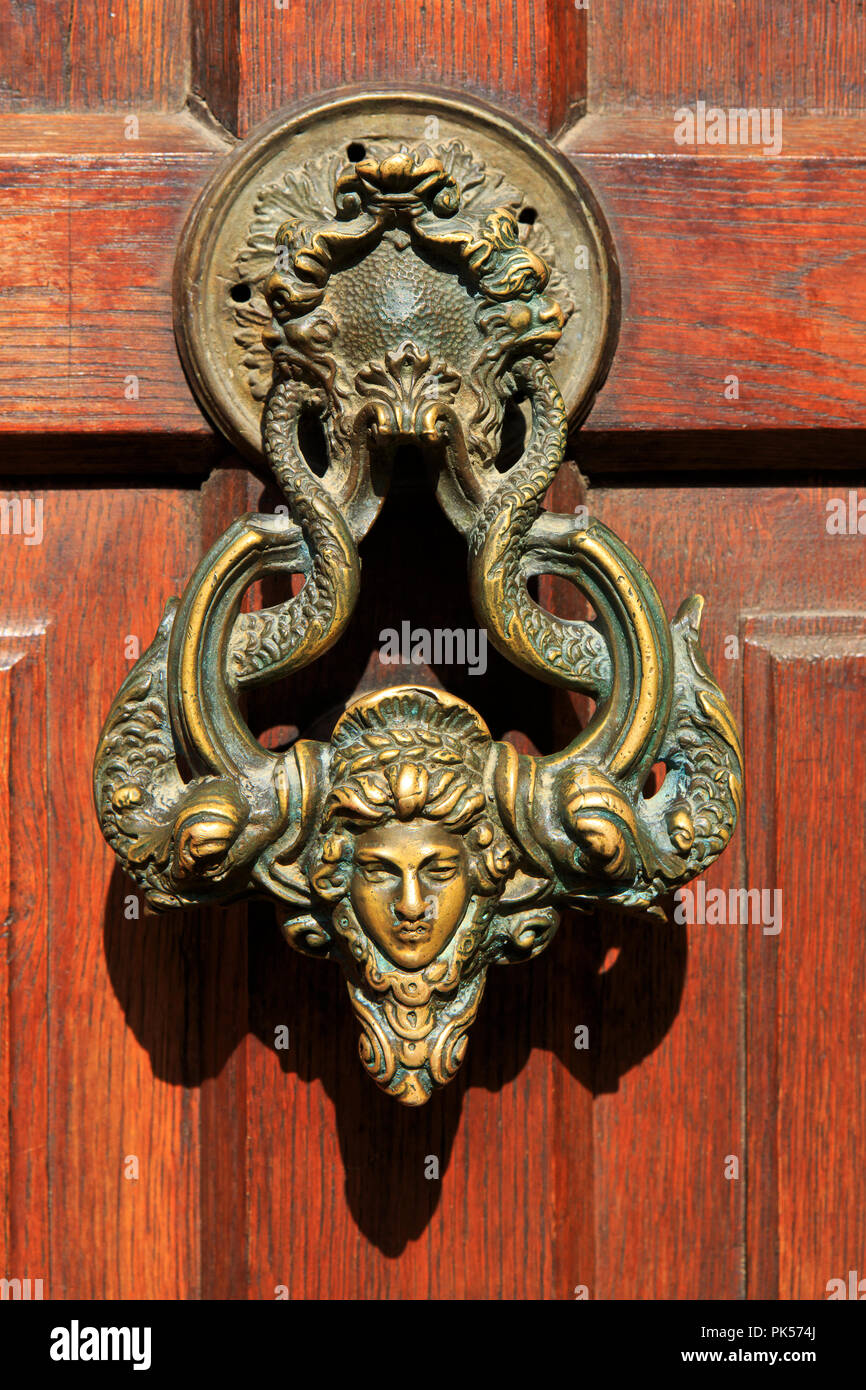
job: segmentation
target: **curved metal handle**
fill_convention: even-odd
[[[237,152],[194,218],[185,243],[186,271],[195,259],[204,310],[194,309],[181,278],[181,337],[190,377],[210,405],[208,340],[218,333],[208,276],[219,272],[219,237],[246,196],[246,239],[235,230],[237,264],[254,278],[258,306],[233,323],[254,385],[266,352],[270,375],[261,422],[262,449],[287,501],[288,518],[248,515],[236,521],[207,554],[113,702],[95,758],[95,798],[104,835],[156,909],[266,893],[279,902],[285,935],[300,951],[341,961],[361,1026],[360,1057],[379,1085],[406,1104],[420,1104],[455,1074],[491,963],[529,958],[549,944],[563,907],[605,901],[644,908],[706,868],[733,833],[742,790],[742,754],[728,705],[705,667],[699,641],[702,599],[688,599],[670,625],[654,586],[632,553],[600,521],[544,512],[543,500],[564,456],[568,415],[550,363],[573,304],[559,302],[540,223],[527,238],[502,175],[473,160],[459,141],[369,144],[362,157],[311,158],[274,186],[261,187],[261,147],[286,136],[282,126]],[[341,637],[359,594],[359,545],[380,508],[394,445],[410,439],[438,464],[437,499],[468,543],[470,592],[478,621],[507,659],[539,679],[593,696],[596,713],[569,748],[535,759],[493,739],[478,712],[443,690],[404,685],[362,697],[346,708],[327,743],[302,739],[284,755],[268,752],[251,736],[237,705],[241,690],[309,664]],[[531,600],[527,580],[546,572],[566,576],[589,597],[597,616],[592,622],[557,619]],[[599,379],[610,297],[597,293],[582,304],[584,368],[583,402]],[[242,596],[257,578],[276,571],[306,574],[300,594],[273,608],[240,614]],[[529,435],[522,457],[503,475],[496,466],[506,404],[519,393],[529,404]],[[305,413],[318,417],[328,446],[328,471],[317,477],[300,451],[297,432]],[[576,216],[601,257],[597,218],[576,182]],[[662,760],[667,774],[652,799],[641,794],[650,767]],[[529,163],[541,161],[538,148],[521,135]],[[259,179],[254,203],[242,178]],[[243,409],[256,408],[250,383]]]

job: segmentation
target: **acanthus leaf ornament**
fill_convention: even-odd
[[[491,964],[527,960],[550,943],[563,908],[599,902],[645,907],[703,870],[723,850],[734,830],[742,792],[742,756],[735,722],[699,648],[702,599],[689,598],[669,624],[655,588],[631,551],[598,520],[547,513],[543,500],[564,456],[568,412],[550,363],[572,313],[583,319],[576,373],[578,405],[598,383],[609,304],[605,278],[574,292],[550,265],[551,239],[541,224],[522,233],[513,186],[448,132],[437,142],[376,137],[355,160],[326,149],[290,167],[284,138],[277,181],[262,180],[263,151],[278,149],[282,131],[273,126],[223,176],[222,204],[246,206],[246,235],[233,248],[235,272],[249,276],[251,302],[221,319],[227,379],[245,375],[245,402],[228,429],[248,448],[242,411],[260,410],[262,450],[286,501],[288,516],[247,515],[236,520],[206,555],[113,702],[95,758],[95,797],[102,830],[121,862],[157,910],[266,894],[277,902],[286,938],[298,951],[339,961],[361,1029],[360,1058],[378,1085],[407,1105],[421,1104],[459,1068]],[[381,508],[394,446],[409,439],[436,459],[436,498],[467,543],[470,593],[478,621],[507,659],[540,680],[593,696],[596,713],[567,749],[532,758],[493,738],[479,713],[442,689],[403,685],[359,697],[343,712],[327,742],[301,738],[285,753],[270,753],[255,740],[238,709],[242,690],[308,665],[340,639],[361,591],[360,543]],[[528,580],[541,573],[567,576],[590,598],[596,619],[568,622],[541,609],[529,595]],[[193,332],[200,305],[182,280],[180,334],[188,371],[207,405],[215,398],[212,361]],[[187,233],[185,266],[220,264],[219,200],[211,190]],[[262,575],[301,572],[307,580],[297,595],[269,609],[240,613],[242,596]],[[521,457],[503,473],[496,467],[506,405],[519,394],[528,404],[528,438]],[[299,428],[312,415],[327,445],[327,469],[315,474],[299,446]],[[575,211],[601,265],[604,243],[588,202]],[[667,772],[655,796],[642,796],[649,769],[661,761]]]

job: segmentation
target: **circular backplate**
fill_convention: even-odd
[[[283,113],[237,146],[205,188],[183,232],[175,272],[175,331],[185,371],[201,406],[235,446],[253,460],[261,457],[261,415],[271,378],[271,362],[261,337],[272,321],[261,287],[275,265],[275,232],[290,217],[333,218],[333,184],[340,171],[361,158],[421,146],[435,154],[448,149],[464,173],[464,188],[483,177],[484,191],[516,213],[523,237],[553,268],[549,289],[569,316],[551,363],[572,421],[583,419],[611,361],[618,318],[618,278],[612,242],[591,193],[579,174],[556,150],[508,116],[482,104],[423,90],[343,92],[300,110]]]

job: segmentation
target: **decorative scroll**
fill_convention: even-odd
[[[242,262],[257,273],[270,316],[248,354],[251,374],[263,380],[262,353],[271,366],[262,426],[265,452],[290,515],[240,517],[204,557],[180,601],[171,601],[152,645],[124,682],[109,713],[95,760],[95,798],[104,835],[155,910],[267,893],[278,902],[286,938],[297,950],[340,962],[361,1028],[360,1059],[378,1084],[406,1105],[422,1104],[458,1070],[491,964],[526,960],[549,944],[563,907],[604,901],[643,907],[705,869],[732,837],[742,794],[742,756],[735,722],[699,648],[701,598],[688,599],[670,624],[651,581],[629,550],[600,521],[547,513],[542,504],[565,450],[566,413],[548,362],[565,322],[544,257],[525,241],[508,200],[491,204],[482,169],[454,145],[377,151],[353,164],[320,160],[263,193]],[[305,666],[340,639],[359,595],[359,545],[377,510],[392,449],[409,438],[441,459],[437,497],[468,546],[470,591],[478,621],[504,656],[540,680],[589,694],[598,706],[586,728],[565,750],[533,758],[495,741],[475,710],[442,690],[404,685],[358,699],[341,716],[328,743],[301,739],[286,753],[267,752],[253,737],[237,709],[240,690]],[[527,580],[541,572],[569,577],[591,600],[596,619],[570,622],[545,612],[530,597]],[[519,393],[529,404],[531,423],[524,455],[503,474],[496,465],[506,404]],[[307,576],[300,593],[274,608],[241,614],[242,596],[258,578],[280,572]],[[304,416],[319,420],[329,453],[322,477],[310,468],[298,443]],[[263,230],[275,203],[285,211],[264,266]],[[657,761],[667,769],[661,788],[648,800],[641,790]]]

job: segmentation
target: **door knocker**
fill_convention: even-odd
[[[94,762],[95,799],[104,836],[156,911],[264,894],[276,900],[285,937],[299,951],[340,961],[361,1027],[360,1058],[378,1085],[407,1105],[423,1104],[460,1066],[490,964],[527,960],[549,945],[562,908],[606,902],[644,907],[704,870],[733,835],[742,793],[742,749],[728,705],[705,665],[699,640],[702,599],[689,598],[669,624],[653,584],[629,549],[598,520],[544,511],[544,498],[565,454],[567,420],[583,417],[610,361],[616,306],[616,265],[602,219],[585,184],[557,153],[498,113],[424,92],[347,95],[273,123],[238,147],[202,196],[183,237],[176,279],[177,337],[187,373],[201,403],[239,449],[268,460],[289,515],[241,515],[201,561],[180,600],[170,599],[153,643],[123,683],[109,713]],[[244,690],[307,665],[341,639],[363,582],[358,547],[383,505],[395,446],[414,443],[430,466],[437,500],[467,543],[470,593],[477,619],[501,653],[537,679],[592,696],[596,713],[568,748],[532,758],[493,738],[478,712],[442,689],[403,685],[361,696],[343,711],[327,742],[301,738],[286,752],[269,752],[252,736],[238,705]],[[597,616],[590,622],[558,619],[532,601],[527,582],[540,573],[567,576],[586,595]],[[255,580],[274,573],[305,575],[301,592],[275,607],[241,613],[241,599]],[[522,456],[503,472],[496,466],[506,405],[524,400],[528,435]],[[299,427],[313,416],[328,447],[325,472],[311,468],[299,444]],[[661,787],[647,800],[641,789],[657,761],[667,769]]]

